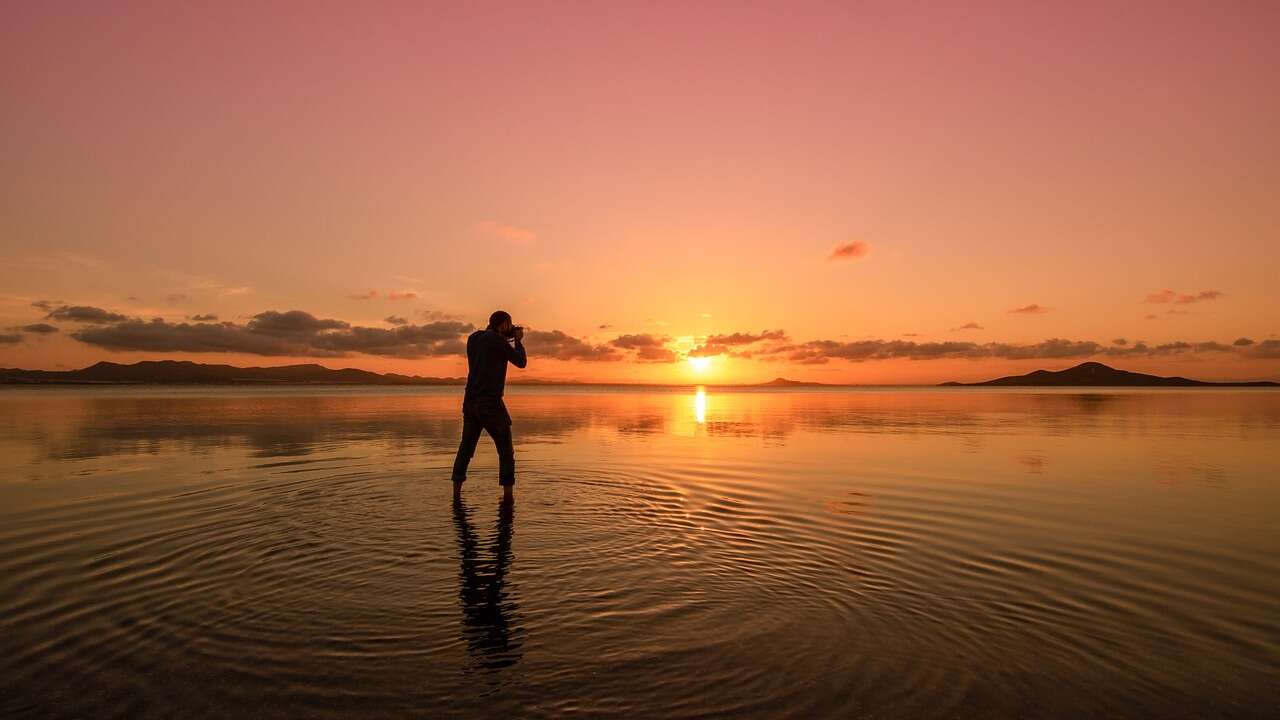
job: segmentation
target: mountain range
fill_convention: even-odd
[[[240,367],[184,361],[163,360],[159,361],[144,361],[128,365],[103,361],[82,369],[66,371],[0,369],[0,383],[43,384],[343,384],[376,385],[450,385],[465,384],[465,378],[440,378],[376,373],[352,368],[330,369],[318,364],[306,364],[272,367]]]

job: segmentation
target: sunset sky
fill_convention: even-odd
[[[1212,379],[1280,377],[1280,2],[880,3],[266,3],[259,9],[236,3],[6,3],[0,23],[0,366],[54,369],[167,357],[243,365],[309,363],[426,375],[464,374],[459,338],[499,307],[530,328],[528,377],[618,381],[751,382],[780,377],[831,382],[884,383],[978,379],[1095,359],[1127,369]]]

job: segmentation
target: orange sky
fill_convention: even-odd
[[[976,379],[1095,359],[1129,369],[1211,378],[1280,378],[1280,132],[1280,6],[1273,3],[1032,4],[792,3],[527,3],[379,9],[346,3],[273,3],[267,10],[123,3],[77,8],[31,3],[0,10],[0,365],[50,369],[168,357],[246,365],[303,362],[429,375],[461,374],[456,337],[500,306],[537,331],[527,375],[547,378],[730,382],[775,378],[884,383]],[[685,360],[690,353],[713,357],[704,373]]]

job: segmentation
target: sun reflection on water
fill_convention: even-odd
[[[696,390],[694,397],[694,409],[695,421],[699,424],[704,424],[706,421],[706,412],[707,398],[705,388],[700,385]]]

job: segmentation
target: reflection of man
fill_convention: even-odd
[[[500,310],[490,316],[488,328],[472,333],[467,342],[468,376],[463,405],[463,431],[452,474],[455,492],[459,493],[482,430],[494,440],[499,458],[499,481],[505,490],[505,496],[510,498],[515,480],[515,468],[510,416],[503,401],[507,363],[526,368],[527,358],[522,342],[524,329],[513,325],[510,314]]]
[[[492,546],[492,561],[484,562],[479,558],[478,541],[470,521],[469,512],[458,495],[453,500],[454,520],[458,536],[460,571],[460,598],[462,607],[464,639],[476,662],[485,669],[498,669],[512,665],[520,660],[521,632],[517,622],[514,628],[511,614],[516,608],[505,585],[505,574],[511,563],[511,544],[513,529],[514,501],[508,497],[500,501],[496,536]]]

